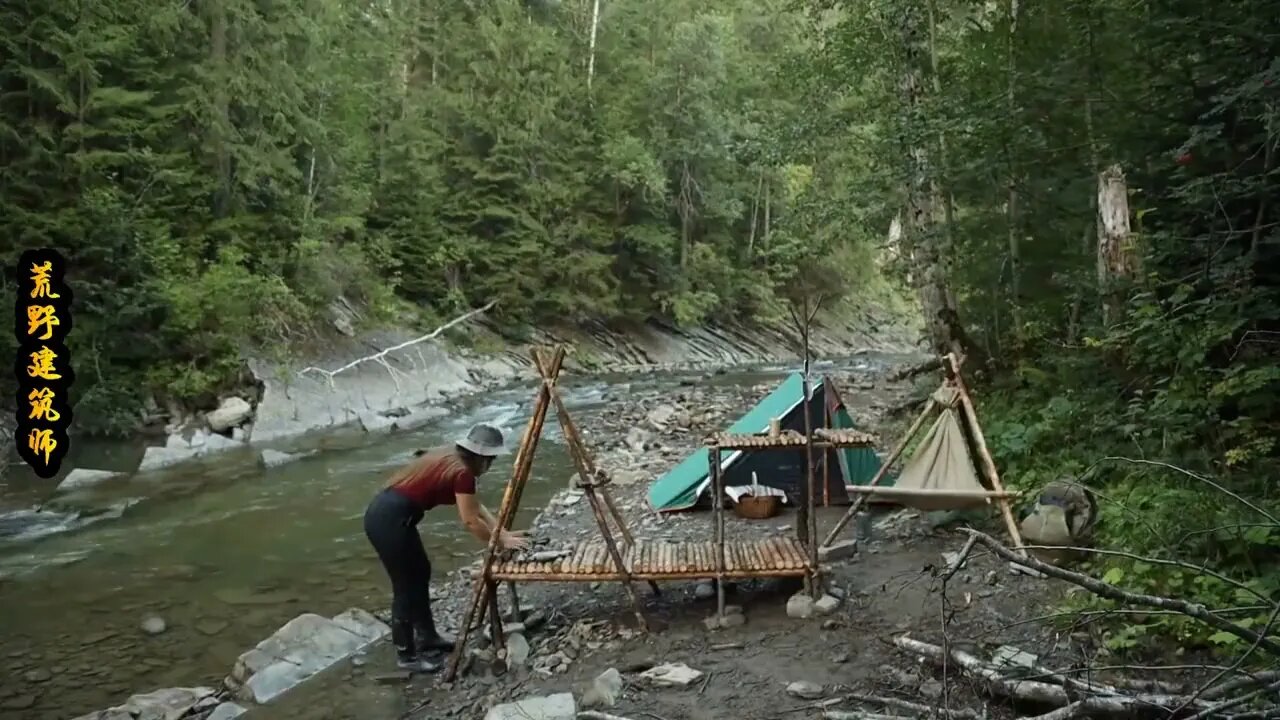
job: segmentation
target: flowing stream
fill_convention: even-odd
[[[390,472],[412,458],[413,450],[444,442],[478,421],[496,422],[506,428],[513,446],[530,415],[532,392],[527,385],[493,394],[416,432],[373,439],[354,434],[324,437],[326,451],[276,468],[262,470],[251,453],[237,451],[196,465],[108,484],[92,493],[92,506],[104,510],[90,516],[31,510],[40,483],[20,476],[0,491],[0,686],[0,719],[61,720],[122,702],[129,694],[172,686],[217,685],[239,655],[301,612],[331,615],[353,606],[379,610],[388,604],[387,582],[363,535],[361,521],[365,505]],[[572,469],[552,414],[547,423],[517,525],[526,525],[566,483]],[[565,400],[585,428],[612,394],[673,390],[694,376],[656,375],[639,378],[598,378],[566,385]],[[430,513],[419,527],[437,573],[446,573],[477,558],[480,547],[448,512]],[[508,454],[480,482],[480,495],[495,512],[513,459]],[[779,367],[712,377],[715,383],[748,384],[781,374]],[[80,461],[91,467],[111,467],[108,448]],[[142,626],[152,616],[164,620],[164,632],[149,634]]]

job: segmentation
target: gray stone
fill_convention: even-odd
[[[216,707],[204,720],[234,720],[245,713],[247,709],[237,703],[231,702],[223,702]]]
[[[807,619],[813,616],[815,612],[815,603],[813,599],[807,592],[801,591],[788,599],[786,606],[787,615],[792,618],[801,619]]]
[[[290,453],[269,449],[263,449],[259,455],[259,461],[264,468],[271,468],[283,465],[299,459],[299,457]]]
[[[814,603],[814,610],[820,614],[829,614],[837,609],[840,603],[840,599],[830,594],[825,594]]]
[[[178,720],[210,703],[216,692],[212,687],[193,687],[191,688],[168,688],[131,696],[124,704],[101,711],[97,711],[82,716],[75,720]]]
[[[512,669],[523,666],[527,662],[531,652],[530,646],[526,638],[521,633],[512,633],[506,637],[506,662],[508,669]]]
[[[167,628],[167,624],[164,619],[158,616],[153,615],[144,618],[140,624],[140,629],[145,633],[149,635],[158,635],[164,633]]]
[[[716,591],[713,582],[701,582],[696,585],[694,591],[695,597],[699,599],[708,599],[716,597]]]
[[[585,708],[594,707],[614,707],[621,698],[624,687],[624,681],[619,671],[614,668],[609,668],[594,679],[591,685],[582,695],[581,705]]]
[[[57,485],[57,492],[66,492],[90,487],[119,476],[121,473],[111,471],[82,468],[75,468]]]
[[[829,546],[824,546],[819,548],[819,560],[825,562],[841,560],[856,556],[858,549],[858,540],[854,539],[850,539],[834,543]]]
[[[223,399],[217,409],[206,414],[206,420],[210,428],[215,432],[223,432],[242,424],[253,414],[252,406],[246,401],[239,397],[234,396]]]
[[[145,448],[143,457],[137,471],[144,472],[156,470],[167,467],[196,458],[201,454],[199,450],[188,447],[183,448],[159,447],[152,446]]]
[[[640,678],[656,685],[662,686],[683,687],[687,686],[703,677],[704,672],[691,668],[683,663],[665,663],[649,669],[640,674]]]
[[[497,705],[491,708],[484,716],[484,720],[576,720],[577,706],[572,693],[560,693],[548,696],[526,698],[516,702]]]
[[[1002,645],[996,649],[992,656],[992,663],[998,666],[1027,668],[1031,669],[1035,667],[1038,661],[1038,656],[1026,652],[1016,647],[1008,645]]]
[[[789,684],[786,689],[787,693],[791,695],[802,699],[813,700],[821,698],[825,693],[823,686],[809,681],[797,681]]]
[[[362,650],[388,633],[390,629],[375,617],[359,609],[351,609],[329,619],[308,612],[283,625],[278,631],[238,658],[233,668],[228,686],[243,700],[262,704],[270,701],[324,669]]]

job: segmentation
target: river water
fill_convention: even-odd
[[[239,655],[301,612],[331,616],[351,606],[375,609],[388,605],[387,582],[362,533],[361,519],[365,505],[391,471],[410,460],[414,451],[456,437],[474,422],[496,422],[506,427],[513,446],[532,411],[530,386],[493,393],[417,432],[374,439],[354,434],[325,437],[326,451],[274,469],[260,469],[251,453],[238,451],[174,471],[148,474],[96,490],[87,503],[110,510],[87,520],[14,508],[49,493],[29,476],[9,481],[0,514],[0,719],[61,720],[122,702],[129,694],[172,686],[217,685]],[[526,525],[566,483],[572,469],[552,415],[547,424],[516,525]],[[674,389],[694,376],[664,375],[635,378],[602,378],[565,385],[565,399],[583,428],[606,406],[609,394]],[[437,573],[445,573],[479,558],[480,545],[460,530],[456,517],[446,512],[429,514],[419,527]],[[496,512],[513,456],[507,455],[481,480],[479,493]],[[781,367],[714,377],[716,383],[745,384],[780,375]],[[143,621],[153,616],[163,619],[167,629],[153,636],[142,630]],[[114,460],[103,455],[86,466],[109,467]]]

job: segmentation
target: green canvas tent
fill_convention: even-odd
[[[726,487],[750,484],[753,471],[757,474],[761,483],[783,490],[793,502],[799,500],[800,483],[803,478],[803,451],[776,451],[753,453],[734,451],[723,454],[721,467]],[[700,448],[653,483],[648,491],[648,503],[659,513],[693,508],[705,494],[709,485],[709,450]],[[771,418],[780,418],[783,428],[804,431],[803,375],[794,371],[776,388],[727,429],[732,433],[757,433],[767,431]],[[848,503],[846,484],[865,485],[880,469],[880,460],[873,447],[829,451],[826,458],[818,458],[817,477],[821,478],[821,462],[830,462],[829,482],[825,495],[833,503]],[[815,380],[808,406],[814,428],[829,426],[837,428],[854,428],[853,419],[832,384],[824,377]],[[881,485],[892,485],[892,480],[886,478]]]

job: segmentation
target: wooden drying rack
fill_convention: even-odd
[[[869,435],[848,430],[810,430],[806,411],[806,436],[789,433],[778,439],[748,435],[719,435],[708,441],[711,446],[710,474],[714,486],[715,540],[710,542],[635,541],[608,490],[609,476],[596,467],[556,388],[565,353],[560,346],[548,357],[536,348],[530,354],[542,381],[532,415],[524,431],[481,568],[476,573],[473,595],[444,675],[445,682],[455,679],[469,634],[488,619],[493,640],[498,647],[506,645],[497,600],[497,583],[509,583],[514,617],[521,617],[515,582],[622,582],[642,631],[648,627],[632,582],[645,580],[656,595],[659,591],[656,581],[707,579],[717,580],[718,614],[724,616],[724,580],[772,577],[804,577],[816,589],[817,559],[816,529],[812,528],[814,497],[812,462],[808,465],[807,532],[798,529],[798,538],[776,537],[726,543],[724,531],[723,491],[719,459],[722,448],[748,450],[847,447],[862,447],[874,443]],[[528,479],[548,410],[553,404],[576,471],[575,487],[582,490],[600,531],[600,540],[578,544],[548,561],[509,557],[497,547],[501,530],[510,529]],[[618,529],[619,544],[609,523],[610,517]]]
[[[809,592],[816,598],[820,593],[818,550],[816,522],[816,495],[814,467],[814,450],[826,451],[834,449],[872,447],[875,443],[874,436],[853,429],[812,428],[809,407],[811,388],[807,373],[803,377],[802,399],[805,433],[785,429],[775,436],[767,433],[747,434],[716,433],[706,441],[709,451],[709,471],[715,527],[715,544],[720,550],[717,559],[717,611],[722,617],[725,610],[724,579],[735,579],[735,568],[730,559],[733,550],[726,551],[724,493],[721,458],[723,450],[749,452],[775,450],[805,450],[805,489],[796,528],[796,537],[785,540],[802,558],[803,570],[793,575],[805,577]],[[823,487],[827,488],[829,479],[829,462],[823,462]]]

